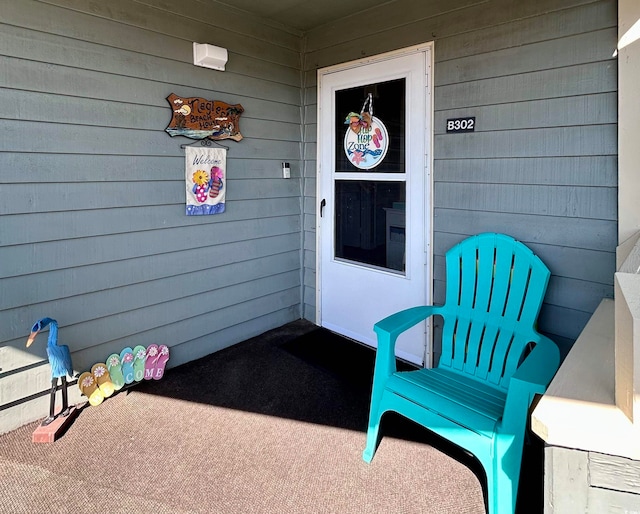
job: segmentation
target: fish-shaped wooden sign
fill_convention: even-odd
[[[194,139],[210,139],[214,140],[231,139],[239,141],[243,138],[239,126],[240,117],[244,110],[241,104],[232,105],[216,100],[208,100],[196,97],[184,98],[173,93],[166,98],[172,109],[172,117],[168,127],[164,130],[171,136],[182,136]]]

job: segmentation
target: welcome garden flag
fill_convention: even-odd
[[[221,213],[225,211],[226,176],[226,150],[222,148],[187,147],[185,156],[186,164],[185,169],[186,191],[186,215],[205,215]]]

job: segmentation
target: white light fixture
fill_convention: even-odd
[[[201,44],[193,42],[193,51],[194,65],[224,71],[225,69],[225,65],[228,59],[228,54],[227,49],[207,44]]]

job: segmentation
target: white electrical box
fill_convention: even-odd
[[[228,59],[228,53],[227,49],[207,44],[201,44],[193,42],[193,51],[194,65],[224,71],[226,63]]]

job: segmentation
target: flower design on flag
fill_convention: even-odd
[[[133,361],[134,357],[132,353],[126,353],[123,358],[123,362],[129,363]]]
[[[119,365],[120,364],[119,359],[118,357],[114,355],[109,360],[108,364],[110,367],[114,367]]]
[[[148,350],[148,355],[152,357],[156,356],[158,352],[157,347],[150,347]]]
[[[98,366],[94,368],[94,376],[98,378],[102,377],[106,372],[106,368],[103,366]]]
[[[192,178],[194,183],[201,186],[206,184],[209,180],[209,176],[206,171],[202,170],[196,170],[193,174]]]
[[[167,346],[163,345],[160,348],[160,354],[164,356],[169,354],[169,350]]]
[[[136,355],[136,358],[140,360],[144,360],[146,356],[146,351],[143,349],[142,349],[138,351]]]

